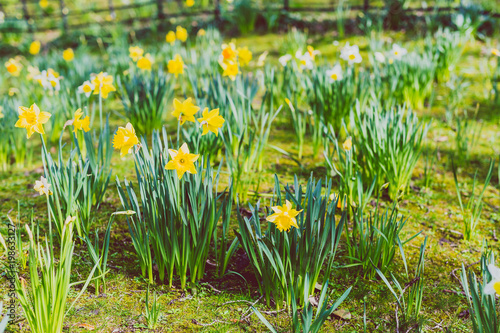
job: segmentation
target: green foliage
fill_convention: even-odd
[[[269,306],[272,297],[277,308],[281,308],[283,301],[288,309],[292,302],[292,291],[297,295],[301,294],[305,288],[311,295],[322,271],[325,277],[330,275],[337,246],[339,242],[345,218],[343,213],[339,221],[335,215],[337,202],[329,200],[332,185],[331,181],[327,181],[326,194],[321,194],[322,182],[310,178],[304,192],[296,176],[293,188],[286,185],[283,197],[277,175],[275,181],[273,204],[278,205],[285,205],[285,199],[291,202],[297,210],[304,209],[296,218],[298,228],[292,227],[290,231],[279,231],[274,223],[268,222],[268,229],[263,232],[260,221],[260,202],[253,206],[249,203],[251,217],[243,216],[238,206],[238,215],[239,231],[235,233],[248,257],[255,276],[259,284],[259,289]],[[305,278],[307,272],[310,278],[309,284],[305,286]]]
[[[128,216],[127,220],[132,241],[140,262],[143,275],[148,278],[149,282],[153,284],[153,264],[157,264],[160,282],[164,280],[167,273],[169,286],[173,285],[174,272],[180,278],[181,288],[185,289],[188,275],[192,286],[203,277],[211,243],[218,222],[221,216],[229,216],[230,200],[225,191],[219,193],[217,187],[220,170],[215,175],[207,162],[205,167],[203,159],[198,163],[197,173],[192,175],[185,174],[183,179],[178,179],[177,174],[164,168],[169,160],[167,152],[169,146],[166,132],[164,128],[162,141],[158,132],[153,132],[151,149],[146,141],[142,139],[142,147],[135,156],[138,190],[134,189],[131,182],[125,179],[124,186],[117,180],[118,192],[124,209],[137,213]]]
[[[148,287],[145,302],[145,308],[144,317],[145,317],[148,329],[156,329],[157,325],[158,325],[158,321],[160,314],[161,307],[158,301],[161,296],[157,298],[156,292],[153,293],[153,300],[151,305],[151,309],[150,310],[149,289],[149,285]]]

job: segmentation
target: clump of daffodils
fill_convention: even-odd
[[[187,121],[195,123],[195,118],[194,116],[200,108],[193,103],[191,98],[187,98],[184,102],[180,102],[178,99],[174,99],[174,109],[172,115],[178,120],[180,125],[183,125]]]
[[[168,61],[167,66],[168,71],[170,74],[174,74],[177,79],[178,75],[185,73],[184,72],[185,65],[182,58],[179,54],[175,54],[174,59]]]
[[[234,81],[239,73],[240,71],[240,66],[247,66],[253,58],[253,53],[246,47],[238,47],[237,49],[234,43],[230,43],[221,45],[222,51],[219,57],[219,63],[223,71],[222,75],[228,77]]]
[[[101,72],[98,74],[92,74],[91,77],[91,81],[90,81],[94,88],[93,94],[96,95],[100,94],[102,98],[106,99],[108,96],[110,92],[112,92],[116,91],[116,89],[113,84],[113,77],[105,72]]]
[[[38,81],[41,86],[46,90],[51,91],[51,92],[56,91],[56,92],[60,90],[60,80],[63,78],[59,75],[60,74],[51,68],[50,68],[46,70],[43,70],[40,74],[36,75],[33,79]]]

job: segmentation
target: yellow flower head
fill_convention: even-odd
[[[74,132],[75,134],[78,130],[82,130],[86,132],[90,131],[90,120],[89,116],[82,118],[83,114],[82,110],[80,108],[75,111],[73,120]]]
[[[223,44],[222,47],[222,60],[224,63],[235,62],[238,54],[238,52],[235,47],[236,46],[232,43],[228,43],[230,44]]]
[[[177,26],[176,29],[176,38],[180,40],[181,42],[185,42],[187,40],[188,34],[186,29],[180,26]]]
[[[201,37],[206,35],[206,33],[205,29],[200,29],[199,31],[198,29],[197,36]]]
[[[86,95],[86,97],[89,97],[91,95],[95,88],[95,85],[91,83],[91,82],[87,80],[82,85],[78,87],[78,92],[82,94],[82,93]]]
[[[179,74],[183,74],[184,70],[184,63],[181,56],[179,54],[175,54],[174,59],[168,61],[167,68],[168,66],[168,72],[175,75],[176,79],[177,78]]]
[[[223,75],[223,76],[227,76],[229,77],[234,81],[239,72],[238,64],[236,63],[229,63],[227,64],[221,64],[221,66],[223,65],[223,70],[224,68]]]
[[[136,62],[143,56],[144,52],[144,50],[138,46],[132,46],[130,47],[129,48],[129,53],[130,59],[131,57],[133,61]]]
[[[491,54],[496,56],[499,57],[500,57],[500,51],[497,49],[492,49],[491,52]]]
[[[338,195],[334,193],[330,194],[330,195],[329,199],[333,201],[337,200],[337,208],[341,209],[343,208],[342,201],[342,200],[339,195]]]
[[[191,174],[196,174],[197,172],[194,163],[200,156],[196,154],[190,154],[189,149],[186,143],[181,146],[179,151],[171,149],[168,150],[171,159],[166,165],[165,169],[170,170],[176,170],[179,179],[182,179],[183,175],[187,172]]]
[[[5,64],[5,66],[7,70],[11,75],[16,77],[19,76],[20,73],[22,68],[22,64],[20,62],[13,58],[10,58]]]
[[[143,57],[142,57],[137,61],[137,65],[139,69],[151,71],[152,67],[153,60],[150,54],[148,53]]]
[[[138,137],[136,136],[135,131],[131,123],[127,123],[126,127],[119,127],[113,138],[113,147],[116,149],[120,149],[120,156],[122,157],[126,155],[131,149],[135,145],[139,143]]]
[[[350,136],[349,138],[347,138],[343,144],[343,147],[345,151],[350,151],[352,148],[352,140]]]
[[[19,111],[19,119],[14,126],[20,128],[25,128],[27,131],[27,138],[29,139],[34,132],[45,134],[44,130],[42,125],[47,122],[51,116],[51,114],[47,112],[40,111],[39,107],[35,104],[32,104],[30,108],[19,106],[18,113]]]
[[[64,50],[62,54],[63,58],[66,62],[70,62],[73,61],[74,57],[74,52],[72,48],[67,48],[69,49]]]
[[[271,208],[275,213],[267,217],[267,221],[274,223],[278,229],[278,230],[283,231],[285,230],[288,231],[290,230],[291,226],[298,228],[297,222],[295,217],[303,210],[298,211],[292,208],[292,205],[287,199],[285,205],[281,206],[275,206]]]
[[[35,180],[34,190],[38,192],[39,192],[40,196],[44,194],[48,196],[53,194],[51,190],[50,191],[51,184],[49,184],[46,178],[42,176],[41,175],[41,179],[36,181]]]
[[[174,110],[172,114],[175,118],[179,120],[181,126],[182,125],[187,121],[194,122],[195,122],[195,118],[194,115],[200,108],[193,104],[190,97],[183,102],[181,102],[177,99],[174,99]]]
[[[93,94],[96,95],[100,93],[101,94],[102,98],[106,99],[107,98],[109,93],[115,91],[116,91],[116,89],[113,85],[113,77],[104,72],[100,72],[99,74],[95,75],[95,74],[91,76],[91,83],[95,86]]]
[[[187,7],[191,7],[194,6],[195,2],[194,0],[186,0],[185,4]]]
[[[238,56],[238,60],[241,66],[245,66],[249,64],[249,63],[252,59],[252,52],[248,50],[248,47],[244,46],[246,47],[238,48],[237,50]]]
[[[222,127],[225,121],[223,117],[219,115],[219,109],[214,109],[209,112],[207,107],[203,111],[201,118],[197,118],[201,125],[199,126],[203,128],[203,135],[207,134],[209,130],[214,133],[218,137],[218,129]]]
[[[30,45],[29,49],[29,53],[33,55],[35,55],[39,53],[41,48],[41,44],[40,41],[33,41]]]
[[[49,3],[49,1],[47,0],[40,0],[39,3],[40,7],[44,9],[48,7]]]
[[[172,45],[175,43],[176,39],[176,35],[174,31],[169,31],[166,36],[166,42],[170,43]]]

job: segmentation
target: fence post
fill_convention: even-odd
[[[113,20],[116,18],[116,14],[114,8],[113,2],[114,1],[110,0],[108,2],[109,12],[110,10],[110,15]]]
[[[364,0],[364,7],[365,15],[366,13],[369,9],[369,0]]]
[[[28,28],[28,32],[33,32],[33,30],[32,26],[30,22],[30,17],[27,6],[26,0],[21,0],[23,9],[23,13],[25,21],[27,22]]]
[[[216,25],[218,25],[220,21],[220,1],[218,0],[214,0],[214,13],[215,21]]]
[[[60,0],[59,2],[60,6],[61,14],[63,25],[63,34],[67,33],[68,27],[67,17],[68,9],[65,7],[64,0]]]
[[[161,21],[165,18],[165,15],[163,9],[163,0],[157,0],[158,19]]]
[[[286,11],[290,10],[289,9],[289,0],[284,0],[284,5],[283,9]]]

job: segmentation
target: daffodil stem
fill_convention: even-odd
[[[99,110],[100,122],[100,126],[101,132],[103,131],[103,127],[102,112],[102,96],[100,92],[99,97]]]

